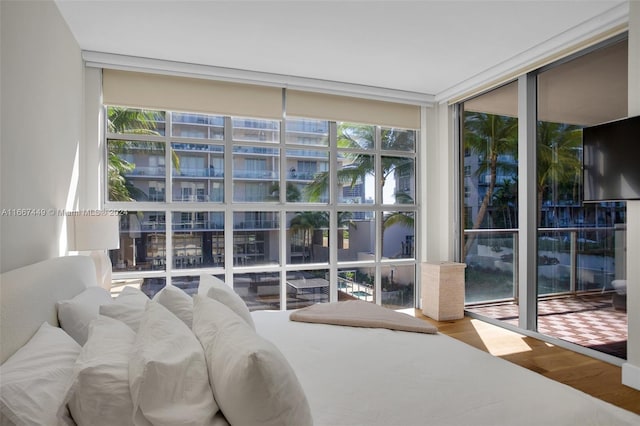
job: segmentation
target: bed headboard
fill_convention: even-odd
[[[79,293],[87,287],[96,284],[95,266],[93,260],[87,256],[66,256],[47,260],[7,272],[0,275],[0,363],[2,363],[29,340],[45,320],[52,325],[58,326],[56,305],[57,301],[69,299]]]

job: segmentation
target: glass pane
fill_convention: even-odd
[[[597,317],[600,324],[624,324],[626,317],[614,309],[614,300],[619,294],[613,281],[626,279],[625,265],[626,213],[625,203],[583,203],[582,172],[582,128],[627,116],[627,68],[628,48],[626,40],[581,56],[538,74],[537,172],[538,201],[538,295],[546,297],[538,299],[538,330],[549,335],[624,358],[626,339],[621,340],[621,330],[626,337],[626,326],[604,330],[572,326],[577,322],[586,323],[583,312],[590,312],[590,318]],[[563,298],[549,298],[560,293]]]
[[[172,120],[172,136],[176,137],[193,138],[215,140],[224,140],[224,117],[198,114],[182,113],[173,112],[171,116]]]
[[[238,266],[263,265],[268,265],[279,264],[280,260],[279,255],[279,238],[280,232],[279,213],[275,212],[268,212],[252,211],[250,212],[234,212],[234,230],[233,265]]]
[[[329,124],[327,121],[306,119],[287,119],[286,124],[286,143],[293,144],[321,146],[329,146]]]
[[[156,211],[152,212],[136,212],[129,211],[127,215],[120,215],[120,248],[109,252],[114,272],[150,270],[165,270],[166,264],[165,213]]]
[[[400,266],[392,265],[384,265],[381,269],[381,291],[381,304],[389,308],[393,309],[410,308],[414,307],[415,271],[415,265],[404,265]]]
[[[383,156],[381,160],[383,179],[382,195],[383,199],[383,204],[414,204],[415,194],[415,168],[413,158],[393,157],[387,157]]]
[[[174,158],[172,172],[173,180],[172,197],[173,201],[194,202],[224,202],[224,146],[216,145],[185,143],[172,143],[172,154]]]
[[[151,278],[138,279],[142,282],[139,288],[145,294],[150,298],[152,298],[161,290],[166,286],[166,278],[162,277],[155,277]]]
[[[386,211],[383,216],[383,230],[382,253],[383,258],[413,258],[415,255],[414,241],[415,237],[415,213],[402,211]]]
[[[263,120],[247,118],[232,118],[233,136],[233,141],[240,141],[279,143],[280,139],[280,122],[273,120]]]
[[[287,255],[288,263],[311,263],[328,262],[329,256],[329,246],[327,237],[329,226],[329,211],[305,211],[305,212],[287,213],[287,228],[288,236]]]
[[[338,245],[338,261],[343,262],[369,260],[373,262],[375,250],[375,212],[371,211],[339,211],[338,216],[337,243]]]
[[[181,289],[191,296],[197,294],[199,283],[199,276],[173,276],[172,279],[172,285],[177,287]]]
[[[317,303],[324,303],[329,302],[329,269],[320,269],[322,270],[302,271],[292,271],[287,273],[286,289],[287,295],[287,309],[296,309],[308,306]]]
[[[224,212],[174,212],[172,224],[173,232],[172,236],[174,269],[179,269],[224,266]]]
[[[337,173],[338,187],[338,202],[348,204],[373,204],[375,200],[374,157],[375,156],[357,153],[338,153],[338,169]]]
[[[463,258],[465,262],[466,302],[501,300],[514,300],[516,295],[517,259],[513,256],[514,240],[517,234],[518,201],[517,196],[518,162],[517,82],[512,82],[468,101],[463,104],[462,130],[463,172],[464,198],[461,214],[464,231],[463,244]],[[514,231],[489,231],[503,229]]]
[[[165,143],[116,140],[107,140],[108,155],[107,166],[107,181],[109,201],[165,201]]]
[[[287,189],[286,202],[311,202],[328,203],[329,199],[329,151],[293,149],[286,149],[287,163]]]
[[[465,230],[465,244],[473,237],[472,249],[467,255],[465,259],[466,266],[465,271],[465,303],[472,303],[511,300],[516,298],[517,266],[515,249],[517,242],[518,230]]]
[[[123,107],[111,106],[107,106],[107,133],[130,134],[134,133],[140,135],[161,136],[165,136],[165,112],[161,111],[136,109]]]
[[[374,302],[375,276],[375,268],[343,268],[338,270],[338,301],[351,300],[361,300],[369,302]]]
[[[257,273],[234,274],[233,279],[233,287],[237,294],[243,299],[250,311],[259,310],[280,310],[280,285],[281,281],[279,272],[263,272]]]
[[[337,139],[337,146],[342,149],[359,150],[373,149],[375,145],[375,126],[359,124],[339,122],[338,124]]]
[[[275,148],[244,146],[234,146],[233,151],[233,198],[235,202],[273,202],[279,200],[279,149]]]
[[[407,130],[391,128],[381,128],[381,142],[383,150],[392,150],[399,151],[414,152],[417,132],[413,130]]]

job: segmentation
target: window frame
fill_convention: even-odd
[[[207,273],[225,277],[225,282],[233,282],[234,276],[254,272],[279,273],[281,278],[280,299],[280,309],[287,309],[286,280],[287,273],[303,269],[309,271],[329,270],[330,284],[329,301],[336,301],[338,297],[337,279],[339,271],[348,268],[366,267],[375,269],[375,290],[377,295],[382,294],[381,276],[382,270],[391,266],[412,267],[414,272],[413,287],[413,307],[418,307],[419,281],[420,214],[419,165],[420,129],[401,129],[415,132],[413,152],[382,149],[381,129],[389,126],[375,126],[374,148],[365,151],[375,157],[375,171],[377,176],[381,169],[381,158],[385,156],[397,156],[409,158],[413,161],[414,204],[382,204],[382,189],[379,183],[375,184],[376,200],[374,204],[363,204],[351,205],[338,202],[337,190],[330,190],[328,203],[286,202],[286,191],[280,191],[279,200],[260,202],[258,208],[255,202],[237,202],[233,200],[233,179],[226,179],[223,189],[224,201],[189,201],[173,200],[173,189],[175,178],[172,167],[165,167],[165,201],[110,201],[108,195],[108,183],[106,166],[102,167],[104,207],[127,211],[145,211],[160,212],[171,220],[164,227],[166,256],[163,270],[113,272],[114,280],[137,278],[163,278],[168,286],[174,279]],[[233,261],[219,266],[188,269],[175,268],[173,240],[174,225],[173,221],[174,213],[221,212],[224,216],[225,259],[233,259],[234,224],[233,219],[235,212],[278,212],[280,229],[278,263],[263,265],[234,265]],[[303,211],[329,211],[329,235],[337,237],[339,212],[370,210],[375,216],[376,239],[374,260],[351,262],[338,262],[338,251],[335,244],[329,244],[329,262],[299,264],[287,263],[287,213]],[[161,142],[165,144],[165,164],[172,164],[172,144],[220,145],[224,147],[223,162],[225,177],[232,177],[234,146],[248,146],[279,150],[279,181],[283,184],[287,182],[289,171],[286,166],[286,151],[300,149],[327,152],[331,183],[329,188],[334,188],[338,163],[337,154],[342,150],[337,147],[337,121],[320,120],[328,123],[328,146],[321,146],[287,141],[286,120],[275,120],[279,125],[279,138],[277,142],[234,140],[233,123],[236,117],[224,116],[224,134],[222,140],[172,136],[173,114],[189,115],[189,112],[165,110],[165,132],[163,136],[110,133],[107,128],[107,105],[103,105],[104,127],[104,140],[102,156],[106,165],[108,142],[112,139],[121,140]],[[413,233],[414,245],[413,257],[400,259],[383,259],[381,243],[383,213],[389,211],[411,212],[414,219]],[[374,297],[377,304],[381,303],[381,297]]]

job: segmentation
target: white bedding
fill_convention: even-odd
[[[409,426],[414,425],[608,425],[640,425],[639,416],[481,351],[442,334],[432,335],[376,329],[367,329],[318,324],[310,324],[288,321],[289,312],[252,312],[258,333],[270,340],[282,351],[293,367],[306,393],[316,426],[361,425]]]
[[[255,312],[249,315],[259,333],[278,347],[293,368],[305,393],[316,426],[364,425],[368,426],[455,425],[607,425],[640,425],[640,416],[621,409],[440,334],[433,335],[376,329],[356,328],[289,321],[289,312]],[[86,256],[53,259],[2,274],[0,306],[0,363],[6,360],[33,337],[44,321],[58,326],[56,303],[76,296],[96,283],[92,260]],[[7,417],[4,399],[0,405],[0,424]],[[12,361],[2,364],[3,373],[7,373]],[[48,369],[54,358],[45,355]],[[25,374],[17,378],[28,380],[33,375]],[[247,409],[260,405],[247,401]],[[202,375],[207,378],[207,369],[203,368]],[[284,402],[296,399],[287,397]]]

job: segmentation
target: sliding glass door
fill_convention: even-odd
[[[623,35],[612,40],[530,73],[526,77],[466,101],[459,106],[461,119],[461,183],[463,238],[461,245],[467,267],[467,309],[472,312],[622,358],[626,357],[626,309],[623,292],[616,283],[624,282],[626,269],[625,238],[626,211],[624,203],[582,203],[582,128],[627,116],[627,41]],[[517,105],[534,106],[536,119],[518,117]],[[535,265],[524,283],[518,283],[518,267]],[[517,126],[528,126],[527,139],[518,147]],[[518,223],[518,199],[522,210],[531,211],[526,223]],[[525,176],[517,165],[532,164],[536,172]],[[517,245],[523,234],[535,243],[524,249]],[[518,195],[518,184],[531,192]]]

